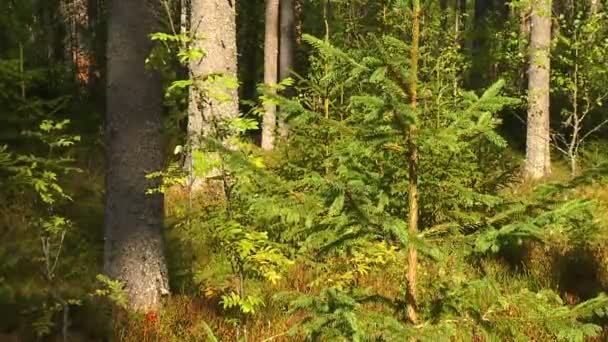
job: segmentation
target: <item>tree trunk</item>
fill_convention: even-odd
[[[206,77],[212,75],[220,75],[237,79],[236,13],[235,2],[224,0],[190,0],[190,30],[194,37],[192,48],[202,49],[206,53],[202,59],[190,61],[190,75],[194,83],[189,92],[188,121],[188,138],[190,150],[186,162],[186,168],[189,172],[189,180],[190,190],[199,188],[203,185],[202,180],[194,175],[195,166],[192,151],[200,150],[204,147],[203,138],[209,138],[220,139],[227,143],[228,137],[232,134],[231,129],[225,130],[227,121],[238,116],[239,108],[238,89],[231,88],[221,82],[215,82],[211,85],[213,96],[203,96],[203,83]],[[219,177],[219,168],[207,173],[206,178]],[[227,99],[223,95],[227,95]]]
[[[549,111],[550,101],[550,55],[551,33],[551,0],[535,0],[532,4],[529,54],[528,87],[528,111],[525,174],[527,178],[538,179],[548,176],[551,172],[550,155],[550,115]]]
[[[487,87],[491,77],[487,77],[490,73],[492,61],[488,59],[488,37],[490,32],[489,23],[487,20],[489,15],[494,13],[493,1],[483,0],[476,0],[473,5],[473,16],[471,32],[472,36],[472,43],[470,77],[469,85],[476,89]]]
[[[279,0],[266,0],[265,27],[264,58],[264,84],[271,86],[276,85],[278,76],[279,34]],[[276,105],[272,104],[265,104],[265,112],[263,117],[261,145],[262,149],[267,150],[272,150],[274,146],[276,122]]]
[[[462,12],[465,16],[464,20],[465,40],[465,47],[469,57],[472,61],[473,55],[475,40],[475,35],[474,35],[476,27],[475,26],[475,7],[477,1],[486,1],[484,0],[462,0],[463,4]],[[469,79],[471,78],[469,74]]]
[[[598,0],[590,0],[590,9],[592,14],[594,14],[598,12],[600,7],[600,1]]]
[[[241,43],[237,45],[239,60],[238,58],[239,76],[241,84],[239,95],[242,99],[251,101],[257,99],[257,87],[260,80],[260,75],[259,71],[260,67],[259,62],[263,57],[264,52],[260,47],[260,37],[262,30],[259,19],[263,10],[256,1],[242,1],[237,4],[237,40]],[[245,111],[252,109],[251,106],[246,105]]]
[[[418,233],[419,209],[418,202],[418,160],[417,137],[417,125],[414,123],[409,126],[408,133],[409,139],[408,144],[409,148],[408,157],[409,170],[408,191],[408,202],[409,206],[408,215],[408,227],[410,235],[413,236]],[[413,0],[412,40],[410,73],[411,73],[410,87],[411,105],[413,112],[416,113],[417,109],[418,66],[419,56],[420,23],[421,15],[420,0]],[[410,321],[415,324],[417,323],[417,268],[418,264],[417,255],[417,250],[415,246],[409,246],[408,254],[407,285],[407,314]]]
[[[189,0],[180,0],[179,2],[180,16],[180,33],[183,34],[187,34],[189,27],[190,27],[189,22],[189,11],[190,7],[189,4]]]
[[[190,31],[194,34],[195,40],[192,47],[201,49],[206,52],[206,56],[199,60],[192,61],[190,65],[190,72],[195,82],[200,82],[201,78],[211,74],[220,74],[236,78],[237,74],[236,20],[235,2],[226,0],[191,0],[191,26]],[[227,119],[238,116],[238,94],[236,89],[229,89],[225,87],[221,90],[230,96],[230,101],[219,101],[218,99],[201,97],[200,88],[195,86],[190,88],[190,95],[188,112],[188,133],[193,149],[199,149],[201,137],[209,137],[212,130],[212,123],[214,119]]]
[[[304,6],[303,1],[305,0],[294,0],[295,24],[294,30],[296,46],[298,46],[302,43],[302,39],[304,22],[303,18]]]
[[[83,85],[88,85],[90,78],[91,54],[91,43],[88,34],[91,28],[89,14],[89,9],[88,0],[61,0],[60,5],[60,12],[62,17],[65,34],[63,47],[64,51],[64,61],[71,66],[75,79]]]
[[[283,80],[289,77],[294,67],[296,39],[296,31],[295,2],[294,0],[280,0],[280,42],[279,65],[279,80]]]
[[[279,80],[282,81],[290,76],[295,66],[296,31],[298,23],[296,19],[296,0],[280,0],[280,36],[279,59]],[[279,134],[282,139],[286,139],[288,135],[288,128],[283,118],[279,118]],[[283,95],[287,97],[293,96],[293,89],[289,88],[284,91]]]
[[[163,248],[163,195],[146,195],[146,190],[155,186],[145,179],[146,174],[163,168],[162,127],[162,105],[163,95],[160,74],[145,67],[145,61],[152,47],[148,34],[160,29],[147,0],[111,0],[109,6],[108,40],[107,45],[107,111],[105,136],[107,149],[107,161],[105,219],[105,271],[111,277],[121,280],[125,284],[130,308],[136,310],[149,310],[160,306],[162,297],[169,293],[167,269]]]

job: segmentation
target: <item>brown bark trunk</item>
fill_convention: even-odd
[[[270,86],[276,86],[278,75],[279,35],[279,0],[266,0],[265,27],[264,58],[264,83]],[[265,150],[271,150],[274,148],[276,121],[276,106],[273,104],[266,104],[262,125],[261,147]]]
[[[411,237],[418,233],[418,221],[419,217],[418,196],[418,160],[417,137],[417,125],[415,123],[410,125],[408,130],[409,160],[408,201],[409,205],[408,216],[408,228]],[[420,20],[421,13],[420,4],[420,0],[413,0],[413,6],[412,35],[411,60],[411,73],[410,88],[411,104],[413,112],[416,113],[417,109],[418,64],[419,56]],[[408,318],[412,323],[416,324],[418,320],[417,315],[417,268],[418,264],[417,255],[417,250],[415,246],[409,246],[408,255],[407,282],[407,312]]]
[[[532,3],[531,14],[531,26],[529,51],[528,90],[528,113],[525,172],[526,178],[539,179],[547,176],[551,173],[550,154],[550,115],[549,111],[550,101],[550,55],[551,33],[551,0],[536,0]]]
[[[111,277],[120,280],[125,283],[130,309],[147,310],[160,306],[162,297],[169,293],[166,261],[163,251],[163,196],[159,194],[150,196],[145,194],[146,190],[155,185],[146,180],[145,174],[163,168],[162,127],[162,103],[163,95],[160,74],[145,67],[145,61],[152,47],[148,34],[159,29],[147,0],[111,0],[109,6],[108,40],[107,45],[107,110],[105,135],[107,150],[106,199],[105,208],[105,271]]]
[[[60,12],[62,16],[65,31],[64,44],[64,59],[72,68],[75,79],[83,85],[87,85],[90,79],[91,53],[91,43],[88,38],[88,32],[91,28],[89,14],[89,9],[88,0],[62,0],[60,4]]]

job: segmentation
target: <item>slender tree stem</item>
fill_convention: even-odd
[[[265,28],[264,55],[264,83],[271,87],[276,86],[278,75],[279,41],[279,0],[266,0]],[[265,150],[270,150],[274,149],[275,140],[276,118],[277,107],[274,103],[269,102],[264,105],[265,111],[262,124],[262,134],[261,147]],[[274,87],[270,92],[275,93]]]
[[[20,41],[19,44],[19,69],[21,81],[21,97],[24,102],[26,98],[26,87],[24,71],[24,52],[23,45]]]
[[[408,227],[411,236],[417,235],[418,231],[419,210],[418,205],[418,168],[417,129],[416,121],[408,127],[408,140],[409,150],[408,154],[409,172],[408,197],[409,208],[408,215]],[[411,61],[411,71],[410,88],[411,106],[414,113],[417,111],[418,97],[418,71],[419,51],[420,21],[421,9],[419,0],[413,0],[412,36]],[[408,254],[407,285],[407,314],[408,318],[412,323],[416,324],[418,320],[417,315],[416,301],[417,289],[417,248],[410,244]]]

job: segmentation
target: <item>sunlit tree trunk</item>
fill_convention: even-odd
[[[408,228],[411,236],[418,234],[419,209],[418,200],[418,168],[417,125],[414,123],[408,127],[408,147],[409,151],[408,162],[409,166],[408,195],[409,210],[408,211]],[[411,76],[410,83],[411,108],[416,114],[418,97],[418,67],[419,55],[420,21],[421,11],[420,4],[420,0],[413,0],[413,8],[411,57],[410,74]],[[418,265],[417,250],[415,246],[410,246],[408,251],[407,288],[407,311],[408,319],[413,323],[417,323],[417,269]]]
[[[600,1],[598,0],[590,0],[590,6],[591,12],[595,14],[596,13],[599,11],[600,5]]]
[[[193,45],[194,48],[199,48],[205,51],[206,56],[199,60],[195,60],[190,63],[190,69],[191,77],[197,82],[207,75],[214,74],[221,74],[236,78],[237,72],[236,23],[235,2],[224,0],[190,0],[191,7],[190,18],[190,30],[196,39]],[[236,89],[231,89],[218,85],[223,93],[229,94],[230,100],[226,101],[220,101],[216,98],[202,98],[199,87],[190,87],[188,114],[188,133],[193,149],[199,149],[201,137],[208,136],[212,130],[212,123],[214,119],[225,119],[238,116],[238,94]]]
[[[550,56],[551,34],[551,0],[536,0],[532,2],[531,13],[531,26],[529,52],[528,87],[528,109],[527,132],[526,151],[525,174],[527,178],[538,179],[548,176],[551,172],[550,151],[550,115],[549,111],[550,101]]]
[[[279,35],[279,0],[266,0],[265,25],[264,60],[264,83],[270,86],[276,85],[278,76]],[[276,123],[276,105],[267,103],[264,107],[265,111],[262,124],[262,130],[261,147],[265,150],[272,150],[274,147]]]
[[[108,7],[109,13],[107,51],[107,110],[105,135],[107,151],[106,199],[105,208],[105,271],[110,277],[119,279],[125,284],[130,308],[145,311],[161,306],[162,297],[169,293],[167,269],[163,248],[163,195],[147,195],[146,190],[158,184],[152,184],[145,177],[148,172],[161,169],[164,164],[162,141],[162,107],[163,95],[160,74],[146,67],[145,63],[152,46],[148,34],[160,29],[147,0],[111,0]]]

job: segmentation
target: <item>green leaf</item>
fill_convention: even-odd
[[[345,200],[345,198],[344,194],[339,194],[334,200],[328,210],[328,215],[331,216],[336,216],[340,214],[343,209]]]

